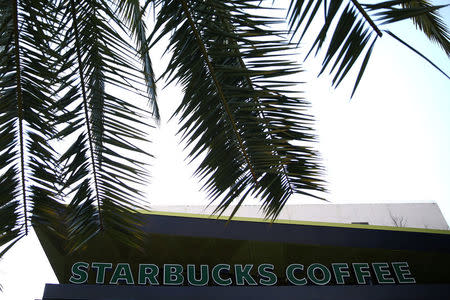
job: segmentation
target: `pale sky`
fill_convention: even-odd
[[[304,64],[305,71],[300,80],[309,82],[303,85],[305,96],[312,104],[312,111],[317,120],[318,146],[326,168],[329,193],[325,196],[333,203],[412,202],[437,202],[448,224],[450,217],[450,81],[415,54],[390,38],[386,37],[377,42],[365,75],[353,99],[349,99],[353,82],[347,79],[346,84],[336,90],[330,87],[330,79],[326,77],[316,78],[318,66],[317,61]],[[153,205],[184,204],[208,204],[205,194],[198,191],[201,186],[192,175],[195,165],[186,166],[183,145],[178,144],[179,138],[174,136],[176,129],[176,119],[168,122],[171,112],[181,99],[180,87],[170,87],[159,91],[159,100],[162,116],[161,127],[150,136],[155,146],[151,151],[157,158],[153,162],[151,183],[148,187],[149,202]],[[41,299],[45,283],[57,283],[56,279],[44,254],[34,235],[30,235],[15,246],[0,263],[0,282],[5,290],[0,295],[0,299]],[[450,74],[450,60],[437,46],[431,45],[423,35],[404,31],[401,25],[397,30],[391,30],[416,44],[420,50]],[[315,200],[295,197],[287,204],[319,203]],[[441,13],[449,26],[450,8],[446,8]],[[154,56],[156,73],[161,73],[158,56]]]

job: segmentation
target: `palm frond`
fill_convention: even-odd
[[[150,56],[148,47],[146,29],[144,20],[145,14],[144,16],[145,9],[140,4],[139,0],[119,0],[117,4],[118,9],[120,12],[124,21],[128,26],[128,30],[130,30],[136,41],[137,50],[141,57],[145,79],[147,86],[147,90],[149,97],[149,102],[152,113],[156,120],[160,120],[159,108],[156,99],[156,85]]]
[[[164,1],[161,5],[153,35],[154,42],[160,40],[163,35],[170,34],[170,49],[173,55],[165,74],[171,81],[179,81],[184,87],[185,95],[176,112],[180,119],[182,137],[191,147],[189,156],[193,159],[206,154],[195,174],[201,178],[212,201],[220,201],[218,212],[226,209],[233,201],[237,201],[237,209],[247,194],[258,196],[268,217],[276,217],[288,198],[295,193],[310,195],[312,191],[324,191],[317,153],[304,144],[315,140],[311,129],[313,118],[305,113],[308,105],[304,100],[290,93],[289,89],[294,83],[286,79],[290,75],[297,74],[300,70],[298,66],[290,61],[285,56],[291,47],[281,36],[284,32],[268,29],[266,25],[279,23],[283,20],[256,14],[248,15],[247,10],[264,10],[253,1],[178,1]]]
[[[333,59],[334,63],[330,69],[330,74],[333,74],[332,84],[337,87],[359,60],[360,56],[364,55],[353,90],[353,95],[364,73],[376,41],[383,36],[383,32],[388,30],[388,25],[406,19],[410,19],[416,24],[418,29],[424,32],[429,39],[437,43],[449,56],[450,42],[450,34],[445,24],[436,11],[444,6],[434,6],[425,0],[398,0],[381,2],[374,4],[361,4],[356,0],[348,0],[346,6],[343,0],[293,0],[290,4],[288,18],[293,38],[299,35],[298,42],[302,40],[310,25],[317,17],[317,13],[321,5],[327,8],[325,12],[324,24],[306,57],[307,58],[315,48],[316,56],[327,40],[327,36],[331,34],[320,74],[321,75]]]
[[[49,16],[44,12],[51,11],[51,3],[44,1],[37,2],[25,1],[0,1],[0,126],[0,176],[1,188],[0,205],[0,247],[4,247],[1,256],[23,236],[28,233],[30,213],[36,203],[36,195],[45,190],[50,198],[55,195],[52,148],[47,141],[53,135],[53,130],[50,124],[52,117],[51,107],[53,103],[51,85],[55,77],[51,70],[52,61],[48,56],[48,44],[52,38],[48,30]]]
[[[397,22],[406,19],[411,19],[418,29],[424,33],[431,41],[437,43],[445,52],[450,57],[450,33],[444,21],[437,11],[442,8],[448,5],[443,5],[433,6],[430,1],[422,0],[398,0],[396,1],[388,1],[373,5],[363,5],[370,11],[374,11],[378,21],[383,21],[382,24],[387,24]],[[402,8],[396,8],[396,5],[400,5]]]
[[[72,241],[70,250],[75,250],[100,232],[114,235],[125,243],[138,247],[142,234],[135,210],[145,201],[139,188],[148,176],[143,160],[150,155],[135,144],[146,140],[146,128],[150,127],[144,119],[149,117],[149,112],[139,104],[119,97],[125,91],[136,91],[140,95],[144,94],[145,80],[140,77],[139,57],[134,47],[119,33],[124,24],[114,13],[119,8],[113,5],[107,6],[94,0],[87,0],[79,2],[69,0],[61,3],[59,22],[66,25],[61,31],[63,42],[60,51],[66,60],[72,61],[73,67],[66,69],[61,79],[61,90],[64,94],[57,103],[60,126],[58,137],[72,142],[59,159],[61,167],[61,189],[64,197],[70,200],[67,215],[69,237]],[[61,60],[61,69],[65,63]]]
[[[450,80],[450,76],[448,75],[440,68],[425,56],[417,50],[404,41],[400,38],[388,30],[385,31],[385,32],[399,42],[420,56],[439,71],[446,77]]]

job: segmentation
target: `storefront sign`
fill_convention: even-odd
[[[84,284],[88,282],[90,273],[94,275],[96,284],[165,285],[171,286],[184,285],[199,286],[214,285],[225,286],[234,285],[241,286],[245,285],[252,286],[270,286],[277,285],[279,280],[276,274],[274,265],[266,263],[257,265],[249,264],[218,264],[213,266],[188,264],[184,266],[179,264],[164,264],[162,268],[154,264],[140,264],[133,267],[126,263],[119,263],[115,264],[102,262],[75,262],[72,267],[69,281],[74,284]],[[310,283],[316,285],[323,285],[334,284],[343,285],[351,283],[361,285],[370,283],[387,284],[411,284],[416,282],[407,262],[388,262],[360,263],[332,263],[330,267],[320,263],[305,265],[298,263],[289,265],[285,268],[286,284],[291,285],[305,285]]]

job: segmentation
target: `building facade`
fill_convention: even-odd
[[[273,222],[255,217],[259,212],[253,207],[244,207],[242,212],[251,217],[235,217],[231,221],[225,216],[218,218],[204,214],[204,207],[172,207],[172,212],[142,212],[144,230],[147,234],[141,250],[132,248],[104,235],[93,238],[86,246],[74,253],[67,252],[62,238],[45,228],[36,228],[36,232],[61,284],[46,286],[43,300],[103,300],[188,299],[299,299],[311,300],[326,299],[420,300],[431,299],[445,299],[450,293],[450,235],[448,230],[421,228],[398,226],[372,225],[373,219],[344,219],[351,222],[345,223],[298,221],[297,211],[305,212],[304,206],[289,207],[282,213],[291,215],[291,219],[280,219]],[[334,208],[334,212],[355,212],[355,216],[362,215],[363,208]],[[377,211],[377,207],[365,208],[367,213]],[[331,221],[330,210],[324,209]],[[191,213],[175,211],[185,209]],[[389,212],[394,213],[391,206]]]

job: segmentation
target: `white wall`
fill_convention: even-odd
[[[367,222],[371,225],[377,225],[436,229],[449,229],[447,224],[437,204],[435,203],[388,203],[384,204],[375,203],[371,204],[318,204],[286,205],[277,219],[322,222],[342,223],[363,222]],[[185,213],[210,215],[214,210],[215,206],[206,207],[198,205],[186,206],[172,205],[174,206],[153,206],[152,211],[159,211]],[[247,217],[262,218],[264,217],[258,205],[244,205],[238,211],[236,217]],[[230,207],[223,215],[228,216],[234,207]]]

